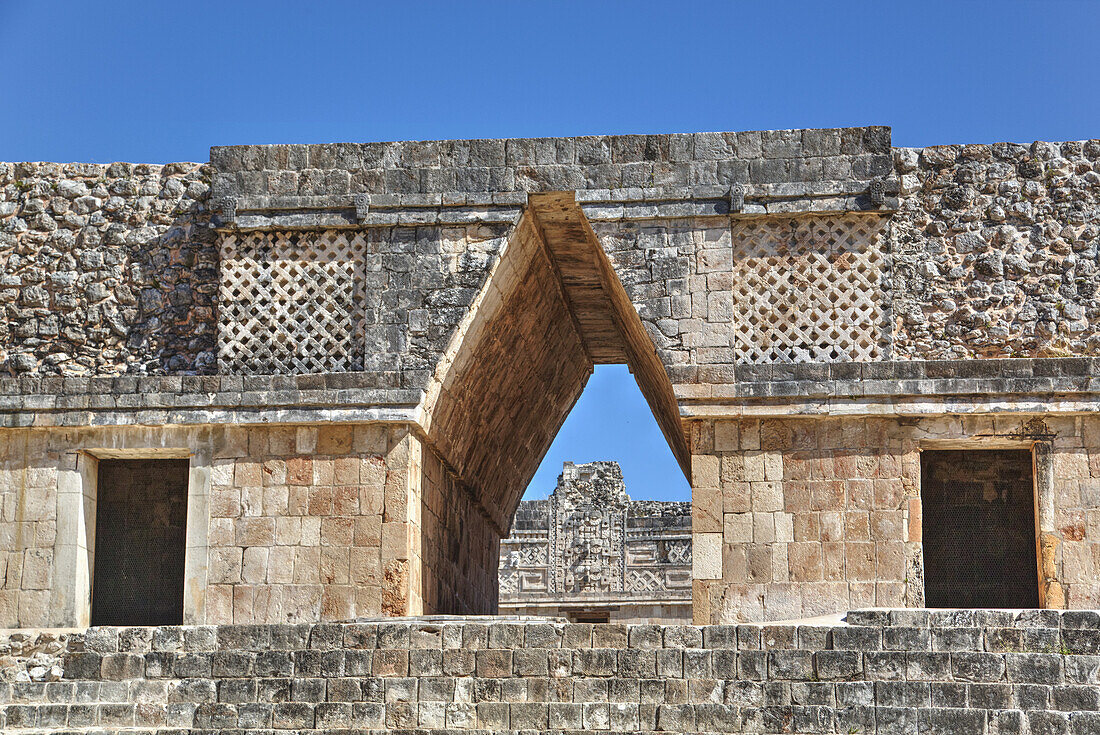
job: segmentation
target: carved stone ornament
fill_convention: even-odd
[[[729,198],[729,207],[730,213],[737,213],[743,211],[745,202],[745,190],[743,186],[739,184],[733,186],[730,191]]]
[[[365,194],[361,194],[354,197],[354,202],[356,219],[359,223],[365,220],[369,212],[370,204],[370,197]]]
[[[875,179],[870,182],[869,189],[869,195],[870,201],[873,206],[881,206],[885,203],[886,195],[886,181],[883,179]]]
[[[235,197],[223,197],[218,204],[218,209],[220,213],[222,222],[228,226],[233,226],[236,224],[237,210],[237,201]]]

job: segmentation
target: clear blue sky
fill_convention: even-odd
[[[893,126],[895,145],[1100,138],[1100,0],[845,2],[441,2],[213,2],[0,0],[0,160],[150,161],[205,160],[214,144],[312,142],[736,130],[884,124]],[[638,394],[632,404],[620,395],[630,385],[598,375],[548,458],[535,489],[546,491],[564,458],[587,459],[614,455],[621,460],[635,497],[687,493],[667,449],[661,471],[654,471],[651,436],[624,446],[605,443],[617,437],[599,409],[640,425]]]

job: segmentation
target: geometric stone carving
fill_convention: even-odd
[[[361,222],[366,219],[369,213],[370,203],[369,195],[361,194],[354,197],[355,214],[357,222]]]
[[[743,211],[745,202],[745,190],[743,186],[739,185],[735,185],[731,187],[729,194],[729,212],[736,213]]]
[[[887,219],[880,216],[850,215],[740,220],[733,222],[733,347],[737,363],[865,362],[883,359],[881,345],[884,335],[881,283],[887,260],[883,251]]]
[[[363,371],[366,240],[361,232],[329,230],[320,233],[270,232],[230,233],[222,237],[218,343],[219,363],[223,372],[241,374],[292,374]]]
[[[691,573],[690,502],[632,501],[627,494],[620,467],[616,462],[565,463],[554,492],[547,499],[521,502],[513,523],[512,537],[501,541],[499,578],[502,610],[533,604],[585,605],[589,609],[603,605],[649,605],[655,607],[690,599]]]
[[[869,200],[873,206],[880,206],[885,203],[886,193],[886,181],[883,179],[875,179],[870,182],[868,192]]]
[[[690,565],[692,562],[692,547],[690,541],[671,541],[667,542],[665,563],[676,565]]]
[[[626,578],[626,591],[652,591],[661,589],[663,585],[663,573],[660,569],[633,568],[628,571]]]
[[[629,501],[618,464],[601,462],[578,466],[568,463],[563,467],[562,479],[550,499],[557,521],[550,530],[550,546],[556,557],[553,571],[554,588],[559,591],[575,594],[623,590],[623,532],[627,505]]]

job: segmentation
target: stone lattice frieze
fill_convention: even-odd
[[[750,219],[735,223],[732,232],[733,254],[733,316],[731,337],[737,363],[870,362],[882,359],[888,326],[884,323],[885,299],[881,286],[886,270],[885,236],[888,222],[884,217],[851,215],[842,217],[808,217],[785,219]]]
[[[273,233],[232,234],[222,239],[218,352],[221,369],[228,373],[297,374],[359,371],[363,370],[366,242],[362,234],[329,231],[316,237],[304,237],[296,233]]]

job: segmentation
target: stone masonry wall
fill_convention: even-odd
[[[402,440],[402,432],[380,426],[252,429],[216,453],[212,472],[206,621],[213,623],[249,623],[347,619],[359,615],[405,613],[407,579],[385,578],[386,565],[408,558],[400,537],[383,545],[384,525],[393,522],[400,530],[406,527],[405,499],[390,475],[403,475],[402,456],[390,453]]]
[[[891,173],[889,127],[866,128],[724,132],[654,135],[589,136],[565,138],[429,141],[214,147],[211,151],[215,197],[244,196],[284,197],[365,194],[373,195],[464,194],[570,190],[730,185],[736,183],[766,184],[871,178]]]
[[[465,487],[429,447],[422,451],[420,471],[420,530],[421,560],[419,589],[423,592],[423,611],[438,614],[491,614],[496,612],[498,594],[496,574],[500,540],[498,527],[485,510],[474,498],[469,488]]]
[[[1047,733],[1090,735],[1100,730],[1100,616],[1096,612],[871,610],[848,613],[846,623],[794,625],[682,626],[488,622],[465,620],[368,622],[349,624],[139,628],[97,628],[68,636],[63,654],[53,654],[63,672],[62,680],[0,683],[0,726],[7,732],[136,730],[216,733],[250,731],[455,733],[646,732],[775,734],[780,733],[929,733],[933,735]]]
[[[1100,608],[1100,419],[1089,417],[1044,418],[1020,415],[1000,417],[940,417],[923,419],[855,418],[812,418],[693,422],[693,510],[694,612],[696,622],[717,623],[810,617],[858,606],[917,607],[923,605],[922,525],[919,451],[922,446],[965,446],[977,450],[989,441],[1014,441],[1024,449],[1033,441],[1049,443],[1050,479],[1038,478],[1038,504],[1046,607]]]
[[[29,628],[72,624],[62,602],[78,612],[87,600],[67,600],[78,587],[78,567],[58,566],[58,554],[67,551],[86,557],[89,568],[94,563],[83,539],[94,539],[95,511],[94,489],[62,487],[78,468],[79,453],[89,449],[112,456],[156,458],[159,447],[193,453],[191,469],[209,473],[209,494],[191,478],[188,494],[188,555],[198,556],[185,584],[194,596],[193,608],[185,606],[185,621],[213,623],[293,622],[344,619],[365,615],[405,615],[421,592],[410,578],[419,511],[419,469],[412,468],[410,446],[419,444],[404,425],[362,424],[358,425],[176,429],[116,428],[0,431],[0,496],[0,626]],[[67,493],[85,494],[81,512],[67,504]],[[487,595],[485,583],[478,584],[478,595]],[[438,514],[449,512],[435,499]]]
[[[427,429],[438,450],[466,485],[476,494],[478,501],[497,526],[497,536],[503,535],[526,486],[591,374],[592,364],[535,220],[525,216],[513,231],[502,256],[478,298],[476,310],[458,329],[425,400]]]
[[[0,496],[3,501],[0,518],[0,627],[41,627],[49,624],[47,616],[54,579],[54,551],[58,531],[57,502],[58,465],[62,458],[44,432],[0,431]]]
[[[206,207],[211,173],[208,166],[193,163],[153,164],[109,164],[0,163],[0,368],[11,373],[59,373],[70,375],[215,371],[214,347],[217,280],[217,250]]]
[[[892,223],[896,327],[894,352],[898,359],[928,359],[1096,354],[1100,341],[1100,139],[1080,142],[941,146],[922,149],[895,148],[895,162],[902,184],[901,208]]]
[[[694,425],[693,488],[693,555],[695,563],[695,618],[697,622],[728,622],[793,619],[827,614],[855,606],[906,607],[906,549],[909,509],[908,500],[919,488],[919,468],[904,468],[916,460],[915,447],[903,448],[895,426],[887,420],[782,420],[725,422]],[[721,583],[705,581],[716,574]],[[721,548],[710,548],[720,538]],[[907,604],[920,604],[915,596]]]

